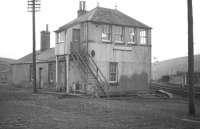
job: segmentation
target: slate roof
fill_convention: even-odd
[[[55,56],[55,48],[50,48],[41,52],[40,51],[36,51],[36,62],[42,62],[55,61],[56,57]],[[32,63],[32,53],[29,54],[19,59],[14,63],[12,64],[17,64],[28,63]]]
[[[135,19],[134,19],[127,15],[123,13],[116,9],[111,9],[99,7],[96,7],[87,13],[79,17],[65,25],[60,27],[58,31],[61,30],[66,29],[74,25],[82,22],[89,21],[93,22],[102,23],[118,25],[129,26],[145,28],[152,28],[148,26]]]

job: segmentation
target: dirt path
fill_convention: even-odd
[[[14,88],[10,86],[0,86],[0,129],[191,129],[200,129],[200,123],[196,122],[187,121],[183,121],[183,119],[188,119],[187,115],[185,115],[187,112],[187,103],[182,100],[146,99],[147,100],[142,99],[118,100],[109,100],[88,98],[70,97],[66,97],[61,99],[56,96],[52,95],[42,94],[32,94],[31,89],[24,89]],[[197,113],[199,116],[199,105],[197,105]]]

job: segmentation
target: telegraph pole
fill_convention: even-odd
[[[188,82],[189,86],[188,90],[189,96],[188,95],[189,99],[189,114],[191,115],[195,115],[195,111],[194,96],[194,91],[193,87],[194,79],[193,81],[194,65],[194,61],[193,44],[193,19],[192,4],[192,0],[187,0],[188,17]]]
[[[37,84],[36,79],[36,50],[35,52],[36,42],[35,44],[36,40],[35,27],[35,12],[39,11],[40,7],[40,0],[28,0],[28,12],[32,12],[32,23],[33,37],[32,35],[33,41],[33,53],[32,51],[33,56],[32,58],[33,60],[32,62],[33,68],[32,72],[33,70],[33,92],[36,93],[37,91],[36,82]]]

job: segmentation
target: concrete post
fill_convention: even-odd
[[[56,91],[58,91],[58,56],[56,56]]]
[[[69,89],[70,91],[69,86],[69,54],[67,54],[66,57],[66,93],[69,93],[70,92]]]

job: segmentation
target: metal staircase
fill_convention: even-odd
[[[88,52],[81,53],[78,51],[72,48],[71,51],[71,56],[73,59],[74,60],[79,61],[77,62],[81,65],[79,65],[83,72],[87,74],[88,75],[87,82],[88,80],[88,85],[96,85],[99,90],[100,90],[102,94],[103,92],[103,96],[109,97],[108,93],[106,92],[106,88],[108,92],[109,84],[107,81],[107,80],[97,65]]]

